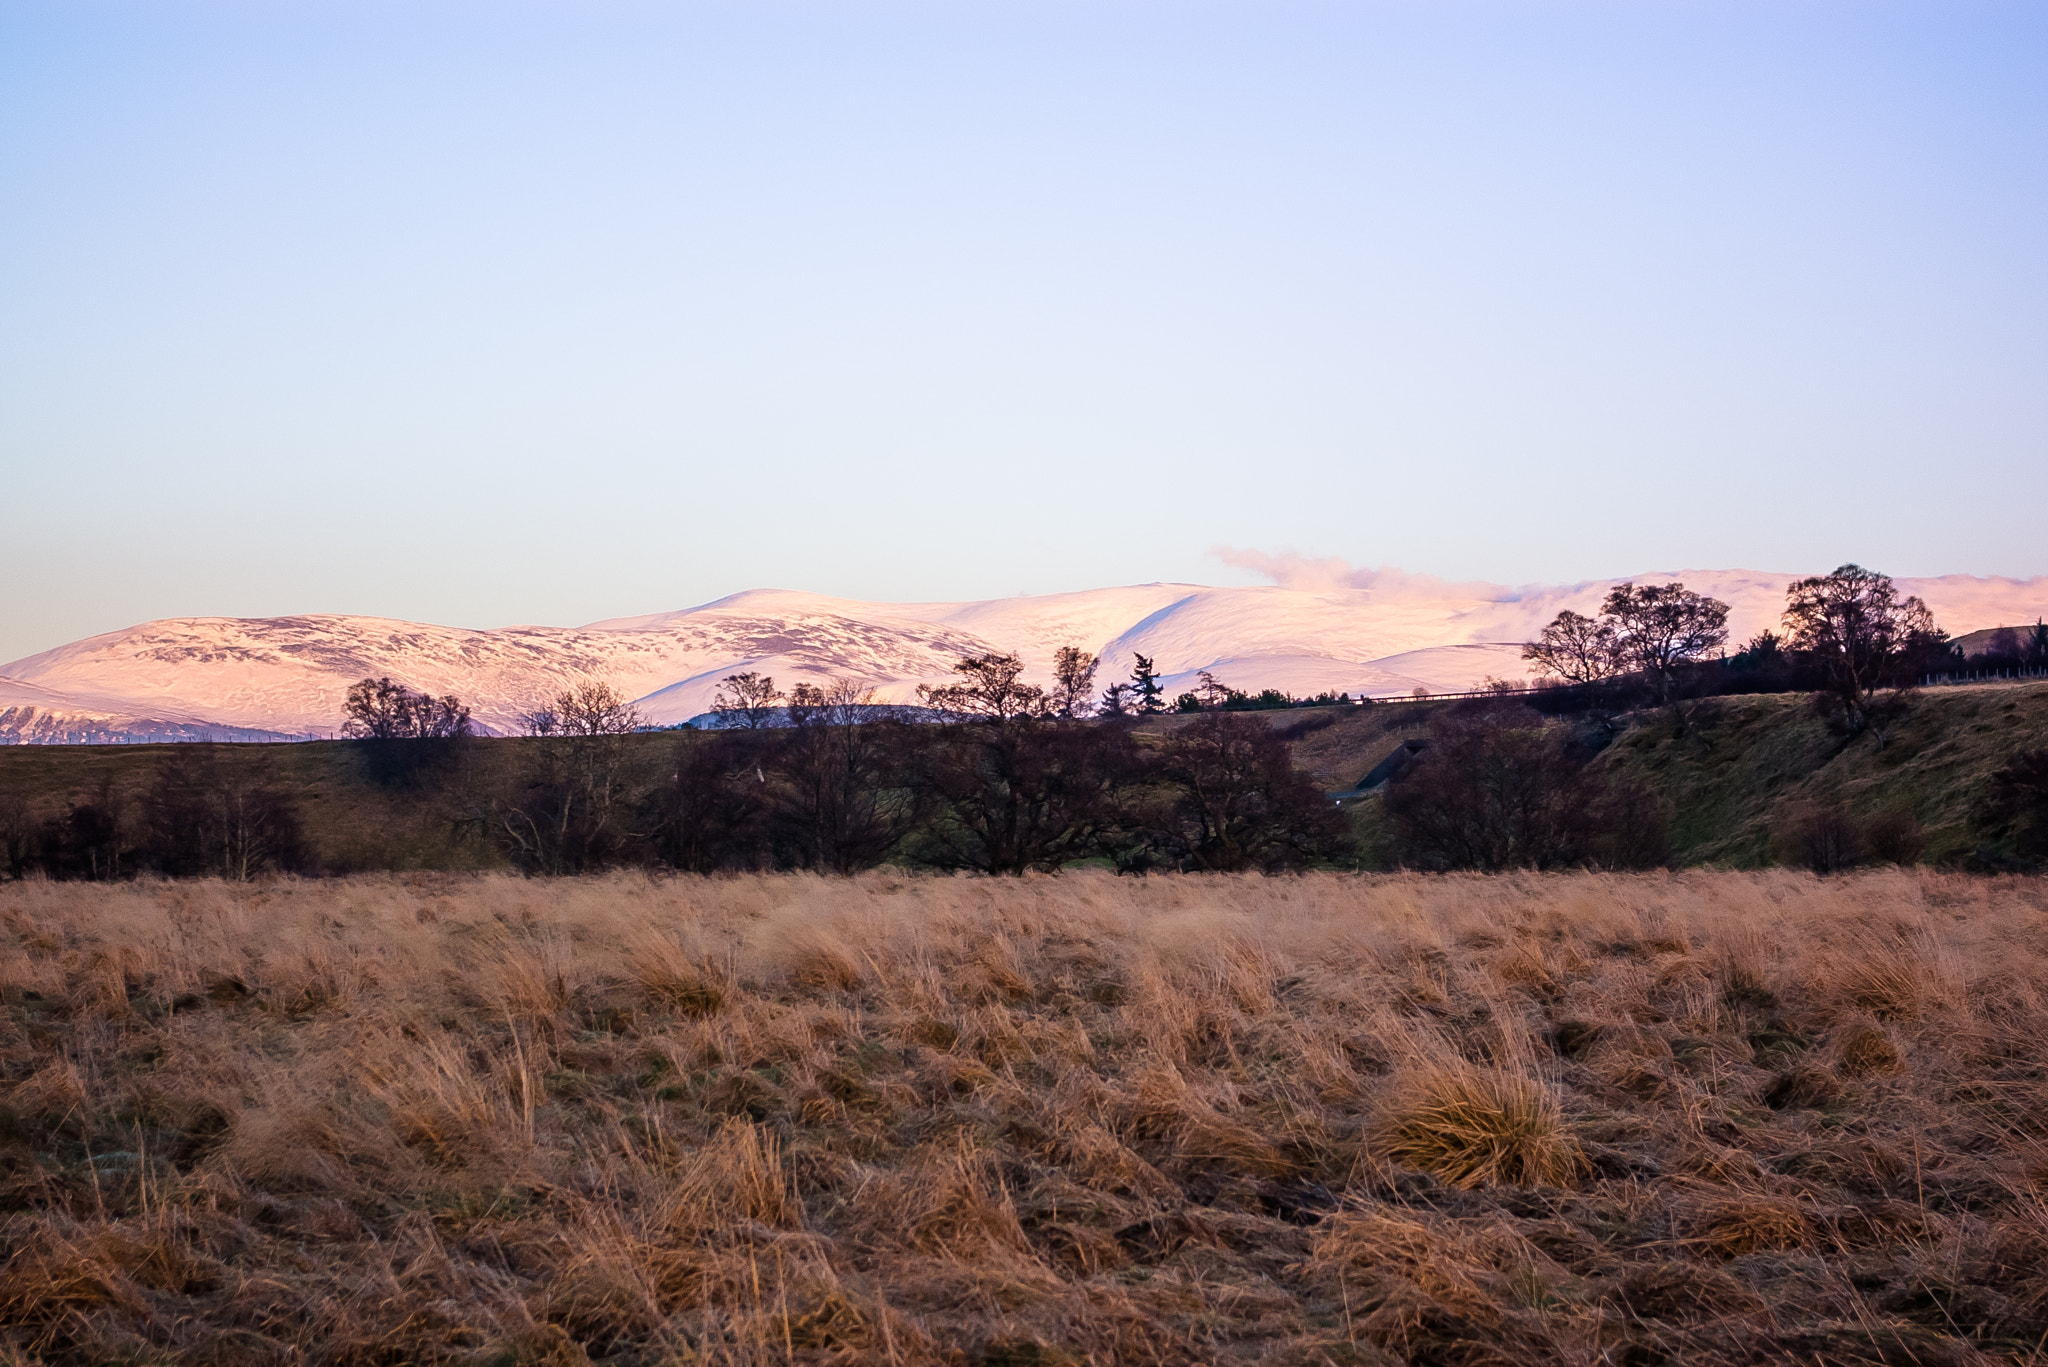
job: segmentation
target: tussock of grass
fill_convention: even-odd
[[[1557,1098],[1540,1084],[1526,1077],[1485,1069],[1442,1064],[1419,1069],[1399,1084],[1401,1094],[1372,1133],[1379,1152],[1394,1163],[1426,1172],[1452,1186],[1466,1188],[1504,1184],[1527,1186],[1564,1186],[1584,1168],[1582,1153],[1565,1128]]]
[[[1818,1364],[2034,1362],[2048,1327],[2047,885],[1894,871],[1820,881],[1801,875],[1204,878],[576,880],[419,877],[258,886],[13,884],[0,889],[0,1363],[840,1364],[1211,1363]]]

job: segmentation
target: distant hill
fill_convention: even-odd
[[[2024,643],[2036,622],[2030,621],[2022,624],[2005,624],[1979,629],[1956,637],[1954,643],[1966,657],[1983,653],[1992,647],[1993,639],[2000,630],[2011,630]]]
[[[1154,584],[964,603],[880,604],[775,589],[742,593],[694,608],[570,627],[461,628],[355,616],[164,619],[83,640],[0,666],[0,743],[192,739],[298,739],[333,735],[348,685],[366,676],[388,675],[419,689],[462,696],[489,732],[515,732],[519,716],[575,682],[602,678],[634,698],[650,721],[670,725],[704,714],[725,674],[757,669],[784,684],[850,677],[874,685],[883,701],[909,701],[920,683],[942,681],[962,654],[1017,650],[1035,678],[1048,678],[1055,649],[1072,643],[1103,655],[1102,682],[1127,675],[1138,653],[1153,658],[1169,694],[1190,688],[1204,669],[1237,689],[1384,696],[1474,689],[1490,677],[1521,677],[1520,647],[1563,607],[1591,613],[1618,580],[1517,588],[1442,584],[1410,576],[1387,588],[1214,587]],[[1947,630],[1967,631],[2048,613],[2048,580],[1951,577],[1899,582],[1928,601]],[[1776,624],[1789,574],[1690,570],[1637,576],[1638,583],[1677,580],[1729,602],[1734,642]]]

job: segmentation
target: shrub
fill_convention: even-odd
[[[1912,812],[1901,808],[1881,813],[1866,824],[1863,831],[1863,841],[1872,856],[1879,861],[1901,865],[1910,865],[1918,862],[1926,843],[1924,828]]]
[[[1300,867],[1349,853],[1349,839],[1343,815],[1311,779],[1294,768],[1288,743],[1261,719],[1225,712],[1212,712],[1171,734],[1161,747],[1154,777],[1163,794],[1145,818],[1145,853],[1178,867],[1222,871]]]
[[[1845,811],[1837,805],[1814,803],[1792,807],[1780,819],[1777,837],[1781,858],[1822,875],[1838,872],[1861,862],[1864,856],[1864,846],[1860,833]]]
[[[1994,774],[1972,814],[1973,824],[1989,838],[2008,840],[2020,858],[2032,860],[2048,859],[2048,747],[2020,754]]]
[[[1497,870],[1520,867],[1548,868],[1581,863],[1591,851],[1598,788],[1574,749],[1568,728],[1519,703],[1486,701],[1443,709],[1431,721],[1431,744],[1414,764],[1390,781],[1385,805],[1403,858],[1423,868]]]

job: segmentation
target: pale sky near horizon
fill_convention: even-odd
[[[2048,9],[2036,3],[1594,3],[1061,3],[127,3],[0,4],[0,661],[157,616],[352,612],[478,626],[623,617],[770,586],[873,599],[967,599],[1155,580],[1255,582],[1216,547],[1292,552],[1466,580],[1557,582],[1687,566],[1817,571],[1851,558],[1897,575],[2048,572]]]

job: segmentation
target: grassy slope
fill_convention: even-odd
[[[1968,814],[1991,774],[2022,750],[2048,745],[2048,684],[1944,688],[1919,695],[1912,715],[1892,733],[1882,750],[1869,735],[1846,741],[1831,734],[1803,694],[1723,698],[1706,704],[1686,735],[1678,735],[1668,713],[1639,715],[1601,759],[1604,766],[1646,781],[1673,802],[1675,851],[1683,862],[1755,867],[1771,862],[1774,819],[1790,804],[1805,801],[1839,803],[1859,820],[1899,807],[1911,811],[1927,829],[1926,859],[1937,863],[1965,854],[1975,845]]]
[[[1310,773],[1331,793],[1351,788],[1401,741],[1427,735],[1432,704],[1396,704],[1247,712],[1241,715],[1257,718],[1291,736],[1296,766]],[[1141,722],[1140,734],[1169,731],[1193,720],[1192,716],[1172,715]]]
[[[1805,694],[1726,697],[1701,703],[1686,734],[1680,736],[1667,710],[1634,714],[1598,762],[1615,773],[1642,779],[1672,803],[1674,849],[1681,863],[1761,867],[1774,862],[1773,829],[1785,807],[1804,801],[1840,803],[1859,821],[1896,807],[1910,810],[1927,830],[1926,860],[1942,863],[1968,853],[1978,842],[1969,825],[1970,811],[1993,772],[2021,751],[2048,745],[2048,683],[1948,687],[1919,694],[1911,717],[1893,731],[1882,751],[1868,734],[1848,741],[1830,733]],[[1333,792],[1353,784],[1402,740],[1426,735],[1434,703],[1334,710],[1336,720],[1295,740],[1296,761]],[[1376,800],[1355,807],[1360,836],[1371,849],[1382,844]],[[1319,711],[1253,713],[1284,729],[1324,715]],[[1175,718],[1146,724],[1156,728],[1181,723]]]

